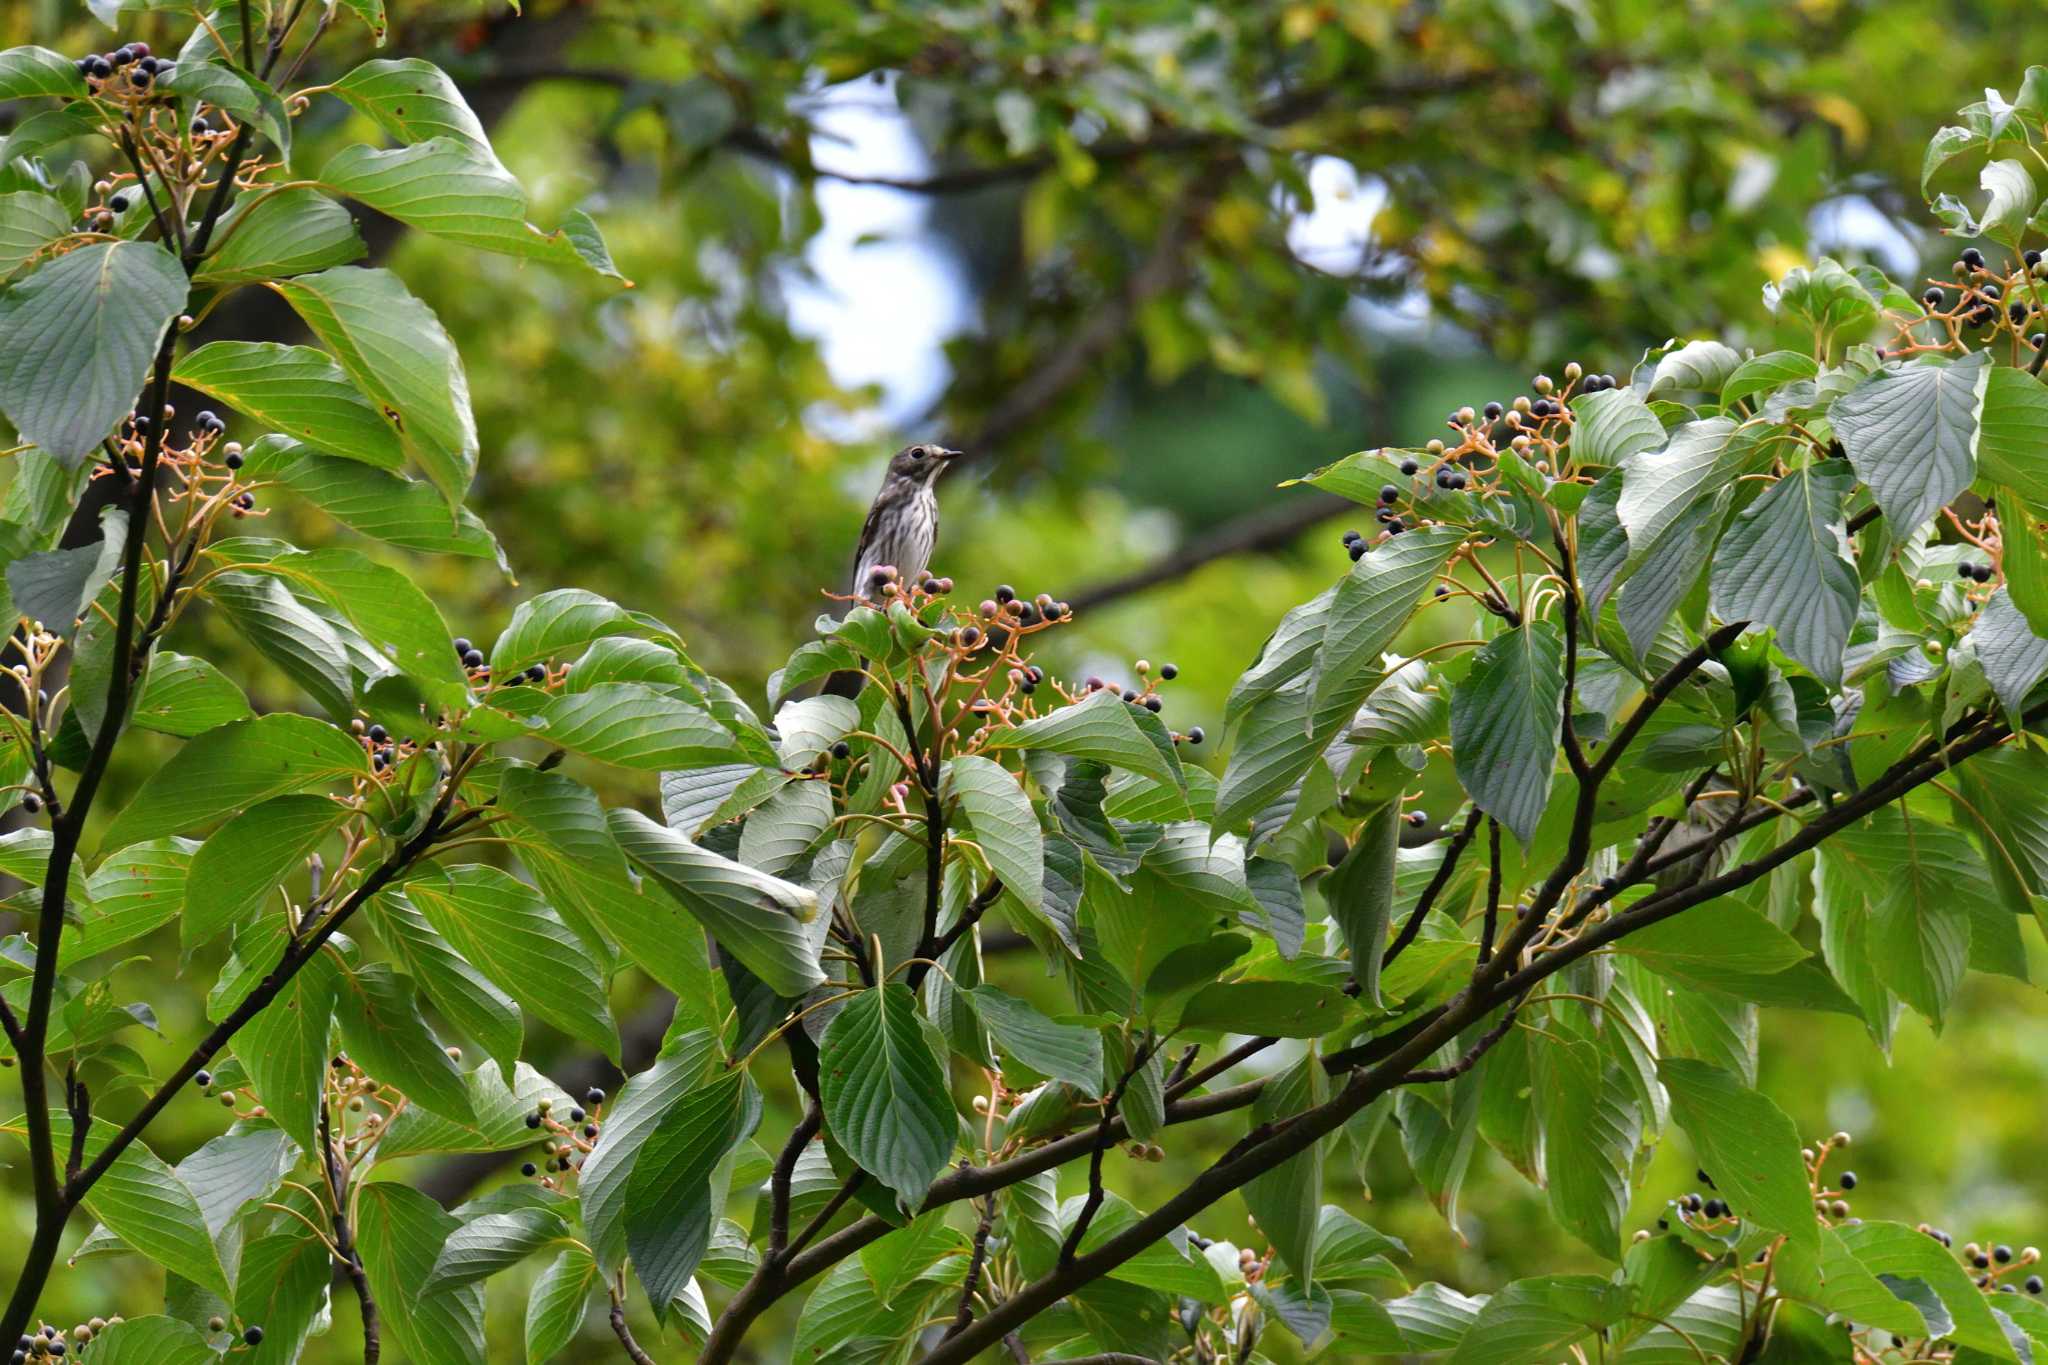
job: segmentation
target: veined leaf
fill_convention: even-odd
[[[763,1101],[746,1072],[732,1070],[684,1092],[668,1107],[642,1143],[626,1184],[625,1231],[634,1268],[660,1318],[669,1304],[684,1292],[707,1246],[718,1202],[713,1196],[713,1172],[727,1153],[748,1137],[759,1121]]]
[[[1458,778],[1476,805],[1495,817],[1527,846],[1533,837],[1548,800],[1560,734],[1563,690],[1563,639],[1557,625],[1540,619],[1506,631],[1479,651],[1465,680],[1453,691],[1451,705],[1452,744]]]
[[[899,1208],[914,1211],[952,1152],[957,1122],[941,1062],[926,1043],[913,993],[901,983],[894,982],[859,993],[834,1016],[820,1047],[819,1082],[827,1128],[851,1157],[896,1194]]]
[[[1842,502],[1856,481],[1852,471],[1831,463],[1794,470],[1776,482],[1734,522],[1715,552],[1710,581],[1715,614],[1724,621],[1748,621],[1773,628],[1784,651],[1831,687],[1841,682],[1843,649],[1861,597],[1855,569],[1844,552]]]
[[[364,746],[338,727],[311,718],[279,713],[221,726],[193,739],[148,780],[106,834],[107,846],[119,847],[168,834],[177,834],[273,797],[370,775]]]
[[[275,797],[245,809],[208,838],[193,860],[183,924],[183,941],[189,952],[257,911],[278,887],[351,814],[348,808],[321,795],[295,794]]]
[[[1034,913],[1043,909],[1044,863],[1043,836],[1029,798],[1016,777],[995,761],[976,755],[959,755],[947,761],[942,778],[941,799],[955,801],[996,875],[1002,878],[1006,891]]]
[[[1075,705],[1061,708],[1015,727],[998,727],[983,735],[983,749],[1041,750],[1097,761],[1186,789],[1186,779],[1171,749],[1163,753],[1146,737],[1131,714],[1131,704],[1105,688]]]
[[[404,465],[405,451],[397,433],[334,360],[314,347],[218,340],[190,352],[174,368],[173,379],[235,408],[261,424],[326,453],[394,471]],[[438,509],[443,524],[449,519],[445,505]]]
[[[1979,428],[1991,368],[1989,352],[1976,352],[1949,363],[1919,362],[1880,370],[1833,404],[1828,416],[1859,477],[1867,484],[1897,536],[1908,535],[1968,487],[1975,476]]]
[[[353,217],[338,203],[308,187],[251,194],[248,203],[237,202],[218,222],[212,246],[193,278],[200,283],[222,285],[255,283],[350,263],[367,253]]]
[[[1659,1077],[1670,1093],[1673,1116],[1690,1138],[1716,1188],[1737,1214],[1785,1235],[1796,1246],[1815,1247],[1818,1234],[1796,1126],[1771,1100],[1715,1066],[1681,1057],[1664,1057],[1658,1064]]]

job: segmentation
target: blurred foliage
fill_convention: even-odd
[[[1574,359],[1612,371],[1681,329],[1770,346],[1755,291],[1798,261],[1890,251],[1895,275],[1939,251],[1918,217],[1916,184],[1926,136],[1966,94],[2010,79],[2040,20],[2028,0],[1611,0],[1190,4],[1183,1],[977,4],[533,2],[522,17],[466,3],[397,6],[392,46],[455,71],[544,215],[588,202],[634,290],[615,296],[433,240],[398,240],[388,260],[446,321],[466,359],[485,453],[473,503],[504,540],[524,594],[573,583],[657,612],[683,630],[700,661],[745,685],[766,678],[840,577],[883,454],[902,434],[863,414],[876,396],[834,381],[821,337],[790,318],[838,173],[863,174],[858,152],[830,136],[835,109],[854,97],[911,126],[945,192],[910,194],[923,216],[914,244],[957,273],[970,323],[954,337],[893,336],[888,317],[859,320],[862,346],[943,347],[946,376],[927,419],[901,425],[980,439],[948,494],[939,566],[966,584],[1077,592],[1242,511],[1283,499],[1277,480],[1358,446],[1426,439],[1449,405],[1512,393],[1507,377]],[[2037,1153],[2048,1016],[2024,987],[1974,978],[1937,1047],[1922,1024],[1904,1025],[1886,1067],[1851,1021],[1805,1015],[1772,1021],[1762,1083],[1809,1132],[1856,1129],[1867,1212],[2023,1242],[2048,1226]],[[1212,563],[1176,584],[1089,614],[1067,632],[1065,672],[1171,652],[1182,668],[1175,723],[1208,722],[1281,608],[1326,583],[1342,562],[1334,530],[1265,556]],[[1386,1143],[1374,1162],[1375,1224],[1410,1241],[1414,1275],[1483,1290],[1522,1273],[1592,1267],[1517,1175],[1482,1156],[1465,1193],[1467,1246],[1451,1238]],[[515,594],[478,563],[441,560],[418,570],[455,628],[494,634]],[[88,51],[106,32],[73,0],[19,0],[0,11],[0,41]],[[151,1299],[128,1261],[96,1261],[59,1280],[61,1315]],[[1184,1184],[1215,1152],[1179,1137],[1163,1165],[1120,1168],[1119,1185],[1141,1206]],[[167,1114],[159,1147],[172,1158],[216,1129],[216,1113]],[[1647,1202],[1690,1186],[1692,1159],[1671,1149],[1643,1191]],[[191,1036],[202,1002],[157,990],[166,1038]],[[346,27],[321,52],[329,73],[374,53]],[[183,32],[176,13],[124,16],[132,36]],[[1078,355],[1077,374],[1022,412],[1016,402]],[[341,1312],[319,1358],[348,1360],[353,1323]],[[160,757],[142,742],[115,775],[123,789]],[[518,1304],[494,1299],[493,1339],[516,1339]],[[1304,244],[1309,209],[1354,231]],[[299,130],[312,165],[341,128]]]

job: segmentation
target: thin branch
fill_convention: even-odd
[[[769,1251],[771,1255],[780,1255],[788,1243],[791,1185],[795,1164],[822,1127],[822,1111],[817,1100],[811,1100],[802,1119],[793,1129],[773,1169],[770,1182],[771,1214]]]
[[[1445,1067],[1412,1071],[1402,1075],[1399,1084],[1443,1083],[1468,1073],[1488,1051],[1506,1036],[1514,1024],[1521,1002],[1517,1000],[1509,1005],[1502,1018],[1453,1063]]]
[[[380,1316],[366,1272],[355,1243],[349,1217],[348,1179],[332,1136],[329,1106],[323,1095],[319,1103],[318,1128],[322,1173],[332,1203],[333,1253],[341,1262],[358,1298],[364,1341],[363,1365],[377,1365],[381,1354]]]
[[[1389,965],[1414,941],[1429,911],[1451,878],[1462,855],[1476,833],[1484,813],[1475,806],[1457,833],[1453,836],[1435,872],[1400,931],[1382,956],[1382,969]]]
[[[1331,494],[1316,492],[1304,497],[1294,497],[1232,519],[1199,536],[1189,539],[1150,563],[1116,577],[1088,584],[1065,598],[1077,613],[1098,608],[1177,580],[1217,560],[1245,554],[1266,553],[1293,545],[1306,531],[1346,513],[1358,511],[1357,504]]]
[[[1279,1041],[1276,1036],[1258,1036],[1250,1039],[1215,1060],[1198,1072],[1169,1082],[1165,1089],[1165,1100],[1170,1103],[1197,1089]]]
[[[955,1317],[944,1336],[950,1337],[965,1329],[973,1320],[973,1299],[979,1287],[985,1265],[988,1242],[996,1209],[995,1195],[991,1193],[981,1201],[981,1209],[973,1240],[970,1261],[959,1299]]]
[[[1102,1166],[1105,1153],[1113,1143],[1110,1132],[1112,1122],[1131,1081],[1148,1062],[1157,1045],[1148,1030],[1109,1096],[1103,1101],[1102,1116],[1090,1156],[1088,1192],[1083,1207],[1060,1248],[1059,1259],[1062,1264],[1071,1263],[1093,1218],[1105,1200],[1105,1192],[1102,1183]]]
[[[653,1360],[634,1338],[627,1321],[622,1296],[614,1289],[610,1296],[609,1322],[613,1332],[620,1342],[628,1358],[635,1365],[656,1365]]]
[[[1498,820],[1488,819],[1489,865],[1486,908],[1477,954],[1476,965],[1483,968],[1491,957],[1497,927],[1502,891],[1502,862],[1500,829]]]

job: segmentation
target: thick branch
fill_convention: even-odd
[[[1382,955],[1382,969],[1391,964],[1415,939],[1429,911],[1451,878],[1464,851],[1476,833],[1484,813],[1475,806],[1457,833],[1453,835],[1434,874],[1398,934]]]
[[[352,1228],[348,1215],[348,1182],[339,1153],[332,1139],[329,1106],[323,1095],[318,1116],[322,1172],[333,1207],[334,1252],[340,1259],[358,1298],[364,1341],[363,1365],[377,1365],[381,1355],[380,1317],[366,1271],[354,1241]]]

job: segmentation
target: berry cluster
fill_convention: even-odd
[[[1962,250],[1950,268],[1956,291],[1953,299],[1942,281],[1929,280],[1918,299],[1925,312],[1918,316],[1894,318],[1899,331],[1892,343],[1877,352],[1881,358],[1904,358],[1922,352],[1949,352],[1963,348],[1962,334],[1991,328],[2011,334],[2016,345],[2024,334],[2026,345],[2037,351],[2048,345],[2048,332],[2027,330],[2041,325],[2044,301],[2039,282],[2044,276],[2040,251],[2026,250],[2017,264],[2007,269],[1996,268],[1976,246]],[[1917,330],[1930,322],[1940,328],[1941,334],[1936,340],[1923,340]]]
[[[252,1324],[244,1327],[239,1334],[240,1340],[249,1347],[259,1346],[265,1337],[264,1329],[260,1326]],[[229,1324],[225,1318],[215,1314],[208,1322],[208,1331],[217,1336],[229,1331]]]
[[[417,750],[417,744],[405,739],[393,740],[384,724],[367,723],[358,717],[351,721],[351,728],[365,745],[371,756],[373,771],[381,773],[390,769]]]
[[[236,1120],[256,1120],[267,1118],[267,1109],[259,1103],[253,1103],[247,1108],[243,1108],[243,1101],[254,1097],[225,1087],[216,1092],[214,1088],[215,1079],[211,1072],[202,1069],[193,1076],[193,1083],[202,1095],[215,1099],[221,1106],[230,1110]]]
[[[1040,593],[1030,601],[1022,600],[1010,585],[998,586],[993,598],[983,600],[979,605],[979,612],[983,620],[1026,628],[1062,621],[1071,615],[1071,608],[1066,602],[1056,601],[1049,593]],[[950,587],[951,579],[941,580]]]
[[[1163,711],[1165,703],[1158,691],[1158,683],[1174,681],[1181,672],[1176,664],[1169,662],[1159,665],[1156,670],[1148,660],[1139,659],[1133,662],[1133,670],[1140,682],[1136,685],[1123,685],[1092,675],[1086,678],[1079,696],[1083,697],[1098,691],[1116,692],[1127,704],[1141,707],[1156,714]],[[1184,733],[1173,733],[1175,743],[1202,744],[1206,737],[1201,727],[1197,726]]]
[[[1980,583],[1988,583],[1994,578],[1994,570],[1991,565],[1974,563],[1965,561],[1957,564],[1957,573],[1959,578]]]
[[[113,94],[125,91],[139,93],[149,90],[154,83],[170,76],[175,69],[173,62],[153,56],[147,42],[128,43],[110,52],[78,58],[74,64],[77,70],[98,93]]]
[[[570,1108],[567,1124],[553,1116],[553,1101],[543,1098],[525,1119],[527,1128],[548,1133],[541,1150],[542,1162],[526,1161],[521,1168],[522,1175],[528,1178],[539,1177],[542,1185],[550,1189],[562,1189],[562,1179],[571,1173],[579,1171],[596,1145],[601,1132],[601,1111],[607,1095],[601,1088],[592,1087],[585,1093],[583,1105]]]

